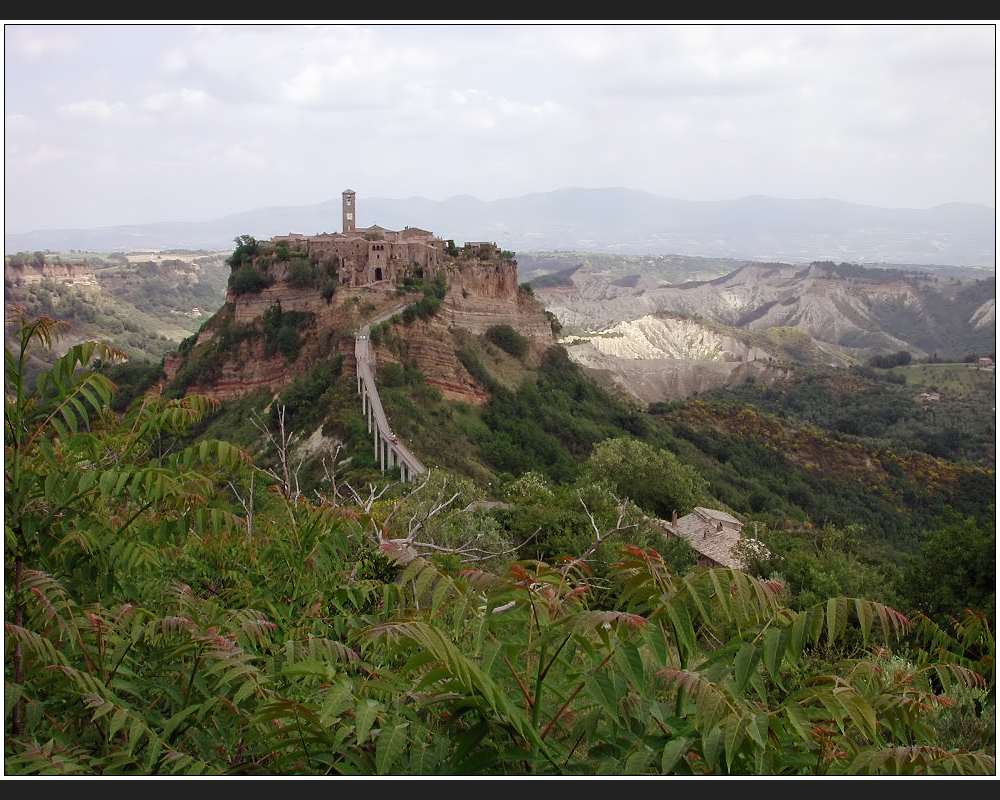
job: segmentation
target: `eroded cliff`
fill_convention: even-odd
[[[339,287],[330,294],[315,286],[292,285],[296,278],[285,263],[270,264],[264,274],[271,283],[257,290],[238,293],[230,285],[226,305],[203,327],[192,344],[165,358],[164,367],[169,382],[179,378],[187,393],[197,392],[226,403],[263,387],[276,392],[296,378],[307,375],[321,363],[340,353],[348,369],[354,370],[353,338],[364,323],[391,316],[393,346],[376,347],[379,363],[401,362],[420,371],[428,385],[438,389],[444,398],[479,405],[489,398],[485,388],[470,375],[455,353],[462,335],[480,335],[495,325],[508,325],[531,343],[529,359],[555,343],[551,322],[542,305],[518,284],[516,262],[494,250],[487,257],[462,255],[446,257],[434,274],[443,276],[445,292],[434,312],[405,320],[405,307],[421,302],[421,281],[430,279],[422,269],[413,269],[419,278],[400,286],[399,281],[379,280],[358,288]],[[275,340],[297,341],[294,357]]]

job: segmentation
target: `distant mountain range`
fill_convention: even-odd
[[[889,209],[825,199],[792,200],[758,196],[716,201],[685,201],[623,188],[586,189],[572,188],[486,202],[467,195],[437,201],[416,197],[404,199],[357,198],[358,224],[398,230],[408,226],[422,228],[460,244],[469,241],[493,241],[505,249],[523,252],[566,250],[600,253],[678,255],[799,263],[820,260],[868,264],[995,266],[996,209],[975,204],[951,203],[928,209]],[[5,233],[5,252],[70,251],[120,252],[165,249],[230,250],[236,237],[245,233],[262,239],[285,233],[335,233],[341,229],[341,202],[340,198],[311,206],[262,208],[203,222],[163,222],[74,230],[40,230],[27,233]]]

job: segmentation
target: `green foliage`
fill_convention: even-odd
[[[42,267],[46,264],[46,254],[40,251],[29,253],[23,251],[10,255],[5,255],[5,266],[20,268],[27,266]]]
[[[223,441],[188,437],[213,405],[198,397],[167,399],[149,390],[120,417],[109,409],[114,387],[92,364],[113,362],[116,353],[93,343],[72,346],[31,388],[24,378],[33,347],[52,345],[58,325],[22,317],[5,359],[5,610],[6,690],[5,775],[206,776],[449,775],[555,777],[605,775],[751,776],[995,775],[995,643],[987,614],[968,612],[946,627],[920,614],[909,620],[886,603],[840,594],[798,604],[778,582],[732,570],[694,568],[649,526],[644,515],[607,488],[607,473],[560,484],[542,471],[503,478],[508,504],[482,504],[472,481],[436,470],[418,487],[389,486],[290,500],[241,449]],[[624,409],[590,394],[569,369],[552,360],[523,398],[546,424],[572,425],[567,396],[602,409],[619,433],[630,418]],[[299,384],[285,399],[302,414],[324,396],[346,404],[352,381],[333,376],[333,363],[325,379]],[[620,434],[594,440],[592,467],[612,468],[598,442],[640,456],[635,467],[653,468],[667,451],[664,437],[649,455]],[[820,547],[858,557],[867,549],[859,530],[830,529]],[[543,398],[559,411],[546,419]]]
[[[369,337],[372,343],[376,347],[389,344],[393,338],[392,323],[387,320],[371,326]]]
[[[322,291],[322,297],[328,303],[331,301],[338,288],[339,284],[338,280],[334,278],[329,278],[324,283]]]
[[[583,376],[561,348],[551,348],[543,357],[536,380],[526,381],[513,392],[497,384],[487,373],[479,358],[469,351],[459,351],[459,357],[474,376],[484,375],[492,394],[482,416],[492,435],[479,444],[486,458],[497,470],[518,474],[532,470],[543,472],[557,482],[571,481],[575,477],[579,462],[588,456],[594,444],[604,439],[625,434],[638,435],[651,432],[641,414],[612,398]]]
[[[22,307],[28,317],[60,319],[72,325],[74,341],[94,340],[103,341],[126,355],[130,362],[157,363],[200,324],[200,315],[217,309],[225,300],[227,271],[221,255],[213,254],[193,254],[188,257],[136,261],[117,254],[75,254],[68,255],[48,255],[46,261],[66,276],[62,278],[26,279],[16,272],[6,280],[6,307]],[[54,353],[42,351],[35,354],[35,360],[54,360]],[[90,278],[85,281],[75,279],[75,271],[82,271]],[[39,363],[29,369],[29,379],[43,364]]]
[[[996,527],[992,524],[981,524],[971,519],[954,518],[950,523],[926,533],[917,553],[908,557],[899,577],[900,590],[905,597],[909,607],[942,624],[969,609],[979,609],[991,616],[995,615],[996,573]]]
[[[879,369],[890,369],[897,366],[904,366],[910,364],[913,357],[909,351],[902,350],[893,354],[887,355],[872,356],[868,362],[870,365]]]
[[[948,507],[982,522],[993,518],[994,471],[965,464],[954,464],[913,452],[872,449],[861,442],[830,435],[813,425],[806,425],[792,418],[768,415],[753,406],[732,402],[692,401],[670,407],[667,419],[672,431],[692,445],[677,452],[692,462],[709,482],[712,492],[738,510],[746,508],[779,527],[789,520],[801,524],[863,525],[875,543],[906,551],[915,547],[914,530],[935,526],[948,512]]]
[[[240,235],[235,238],[236,247],[231,255],[227,258],[227,262],[234,272],[244,265],[251,262],[261,251],[261,244],[253,237],[249,235]]]
[[[630,499],[646,511],[663,519],[670,519],[674,510],[682,515],[690,512],[695,506],[705,502],[706,488],[704,480],[690,467],[681,463],[674,454],[664,450],[657,450],[640,440],[632,438],[616,438],[597,443],[585,464],[585,473],[592,480],[606,483],[617,494]]]
[[[122,363],[120,364],[100,365],[100,370],[115,384],[116,392],[111,401],[111,407],[117,412],[122,413],[139,397],[152,388],[164,378],[162,364]]]
[[[233,272],[230,278],[230,286],[235,296],[240,296],[246,294],[257,293],[273,284],[273,279],[267,274],[263,273],[251,263],[244,263]]]
[[[192,618],[165,617],[146,610],[145,599],[165,546],[183,540],[189,530],[219,530],[232,516],[212,503],[214,470],[235,470],[248,459],[233,446],[207,441],[178,451],[168,444],[208,408],[200,398],[169,402],[149,393],[121,421],[107,412],[112,386],[106,377],[88,368],[96,354],[108,363],[115,354],[93,343],[75,345],[40,376],[34,391],[24,386],[24,366],[33,345],[51,346],[58,327],[47,318],[31,321],[21,317],[17,353],[5,348],[5,583],[10,601],[6,606],[9,699],[5,753],[7,769],[30,774],[96,774],[219,771],[204,762],[212,737],[202,732],[203,748],[177,754],[171,743],[177,727],[194,709],[178,714],[188,703],[205,704],[202,713],[209,713],[225,683],[246,675],[246,655],[228,637],[204,629]],[[177,696],[169,688],[190,669],[176,651],[179,627],[183,650],[202,649],[205,666],[227,658],[226,670]],[[244,631],[254,624],[243,614]]]
[[[493,393],[500,386],[493,379],[489,371],[476,351],[468,346],[462,346],[456,351],[456,355],[460,362],[472,377]]]
[[[276,427],[278,408],[284,408],[286,417],[286,424],[293,430],[304,430],[316,425],[323,420],[325,403],[321,400],[326,392],[332,388],[341,374],[343,363],[342,357],[337,355],[317,367],[306,376],[294,380],[281,391],[277,403],[271,404],[271,421]]]
[[[319,284],[325,277],[312,260],[306,257],[296,256],[289,259],[286,281],[291,287],[300,289],[317,288]]]
[[[751,403],[760,410],[791,420],[816,426],[836,436],[858,438],[879,448],[923,452],[933,456],[971,463],[992,464],[991,442],[995,440],[995,423],[991,415],[983,415],[983,409],[995,395],[994,375],[962,365],[912,365],[889,372],[862,368],[845,373],[841,371],[802,371],[795,380],[766,386],[748,382],[724,392],[709,393],[707,397],[730,404]],[[942,399],[929,407],[917,399],[921,391],[944,391]]]
[[[838,528],[827,524],[822,530],[792,531],[757,529],[754,536],[765,544],[768,550],[767,557],[756,556],[751,559],[748,571],[758,576],[779,579],[789,590],[789,605],[795,608],[805,608],[833,595],[861,596],[896,606],[901,599],[894,584],[897,568],[893,562],[868,543],[868,531],[859,525]]]
[[[528,340],[508,325],[496,325],[488,328],[485,334],[487,339],[513,357],[521,358],[528,352]]]
[[[431,281],[422,281],[412,284],[410,289],[422,286],[423,290],[422,298],[406,307],[402,313],[402,321],[408,325],[418,320],[427,320],[437,314],[447,293],[447,274],[443,271],[439,271]]]
[[[301,332],[304,327],[311,324],[313,316],[310,312],[292,311],[282,311],[280,301],[270,306],[263,315],[262,320],[265,343],[265,355],[270,356],[279,351],[289,362],[293,362],[297,359],[302,346]]]

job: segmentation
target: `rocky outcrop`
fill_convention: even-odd
[[[715,389],[739,384],[749,380],[765,383],[787,380],[794,373],[790,367],[776,365],[766,360],[739,361],[701,360],[690,358],[654,358],[646,359],[624,358],[602,352],[591,342],[582,340],[567,346],[567,351],[572,361],[584,368],[597,382],[614,393],[626,396],[645,404],[670,400],[682,400]]]
[[[356,288],[340,287],[328,301],[319,289],[290,287],[279,264],[268,273],[275,282],[260,291],[234,295],[231,288],[219,317],[225,316],[231,330],[263,330],[262,321],[268,310],[280,304],[281,311],[308,312],[310,323],[298,332],[303,344],[298,358],[290,364],[279,353],[265,358],[262,336],[247,336],[237,346],[217,359],[217,366],[187,388],[226,403],[264,386],[275,391],[340,351],[348,364],[353,364],[353,336],[360,326],[422,297],[420,293],[400,297],[395,281],[384,280]],[[427,384],[438,389],[444,398],[479,405],[488,399],[487,391],[470,376],[456,355],[458,333],[484,334],[491,326],[508,325],[529,340],[536,354],[555,343],[549,316],[532,294],[519,287],[515,262],[495,254],[495,258],[472,257],[445,258],[441,266],[447,279],[447,291],[435,316],[394,326],[407,361],[422,372]],[[200,330],[195,347],[208,347],[218,335],[222,319],[214,319]],[[165,360],[164,367],[170,381],[183,366],[183,359],[175,353]],[[384,347],[378,350],[379,360],[399,359],[401,354]]]
[[[453,331],[439,321],[423,322],[418,321],[406,326],[398,332],[405,340],[405,355],[408,362],[414,365],[423,374],[426,385],[437,389],[445,400],[462,402],[474,406],[483,405],[489,398],[489,394],[468,372],[456,356],[456,343]],[[394,354],[383,351],[379,355],[379,363],[397,360]]]
[[[231,402],[261,388],[277,391],[293,379],[293,371],[280,353],[265,357],[261,343],[256,342],[250,345],[244,344],[240,346],[234,358],[223,361],[211,378],[211,382],[203,385],[196,383],[189,388],[191,392],[207,395],[221,402]]]
[[[81,286],[99,286],[93,268],[88,265],[79,263],[47,263],[41,266],[29,264],[17,266],[6,266],[5,271],[5,279],[10,281],[16,285],[27,285],[40,283],[45,280],[49,280],[59,283]]]
[[[258,339],[240,343],[227,358],[220,359],[213,369],[185,388],[188,393],[204,395],[220,402],[231,402],[262,388],[277,392],[296,376],[291,366],[279,353],[269,356],[265,355],[262,341]],[[175,352],[164,357],[163,367],[167,383],[174,379],[183,365],[183,359],[180,354]]]
[[[701,391],[751,377],[765,381],[781,377],[775,363],[856,363],[876,354],[905,350],[918,358],[961,341],[967,349],[992,352],[995,333],[995,283],[979,280],[942,279],[932,274],[817,263],[805,268],[783,264],[749,264],[715,279],[673,285],[636,275],[634,280],[616,280],[583,264],[559,284],[535,289],[539,298],[560,323],[570,357],[609,383],[646,402],[684,398]]]
[[[991,299],[981,305],[974,313],[971,319],[971,324],[978,329],[995,329],[996,322],[995,319],[995,299]]]
[[[782,264],[751,264],[719,279],[677,286],[622,286],[582,268],[573,274],[570,285],[538,290],[539,299],[555,314],[567,333],[606,331],[618,323],[657,315],[700,320],[750,331],[759,331],[780,327],[796,327],[821,342],[849,347],[861,342],[866,347],[889,349],[906,346],[917,355],[925,354],[917,344],[901,340],[886,313],[894,312],[905,330],[907,319],[926,317],[931,307],[928,301],[941,293],[932,276],[889,270],[838,272],[836,268],[814,265],[806,269]]]
[[[759,347],[691,320],[647,315],[639,319],[621,322],[608,329],[589,335],[572,335],[561,341],[568,345],[586,341],[602,353],[622,359],[646,360],[651,359],[680,359],[713,362],[739,362],[771,359],[771,354]]]
[[[468,275],[466,270],[458,270],[449,275],[449,291],[438,316],[450,327],[463,329],[475,334],[482,334],[491,327],[504,324],[510,326],[529,339],[547,344],[554,343],[551,322],[543,307],[533,295],[518,288],[515,272],[513,282],[510,276],[483,271],[476,275]]]
[[[313,313],[320,317],[335,317],[343,304],[339,302],[335,304],[327,302],[316,289],[299,289],[290,287],[281,282],[257,292],[245,294],[234,298],[231,288],[227,295],[227,304],[232,304],[235,323],[241,325],[255,324],[273,305],[280,304],[282,309]]]
[[[774,358],[766,350],[693,321],[657,317],[648,315],[637,320],[621,322],[609,329],[590,335],[573,335],[561,339],[572,360],[592,372],[594,377],[605,386],[647,404],[670,399],[685,399],[703,392],[751,379],[769,382],[786,378],[789,371],[773,366]]]
[[[551,323],[545,310],[532,294],[519,288],[515,266],[508,262],[499,264],[466,260],[453,262],[447,267],[448,291],[437,314],[429,320],[398,327],[397,333],[405,340],[406,357],[421,371],[427,384],[438,389],[445,399],[480,405],[489,399],[488,392],[469,374],[456,355],[458,347],[456,332],[478,335],[497,325],[508,325],[527,339],[536,355],[555,344]]]

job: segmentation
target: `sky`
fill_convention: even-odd
[[[673,23],[351,23],[242,24],[8,23],[4,27],[5,228],[8,233],[173,221],[198,222],[269,206],[307,206],[338,199],[347,187],[363,197],[447,199],[458,194],[493,200],[572,187],[624,187],[682,200],[729,200],[753,194],[792,199],[824,197],[887,208],[926,208],[954,201],[996,206],[996,27],[993,21],[958,23],[823,24]]]

